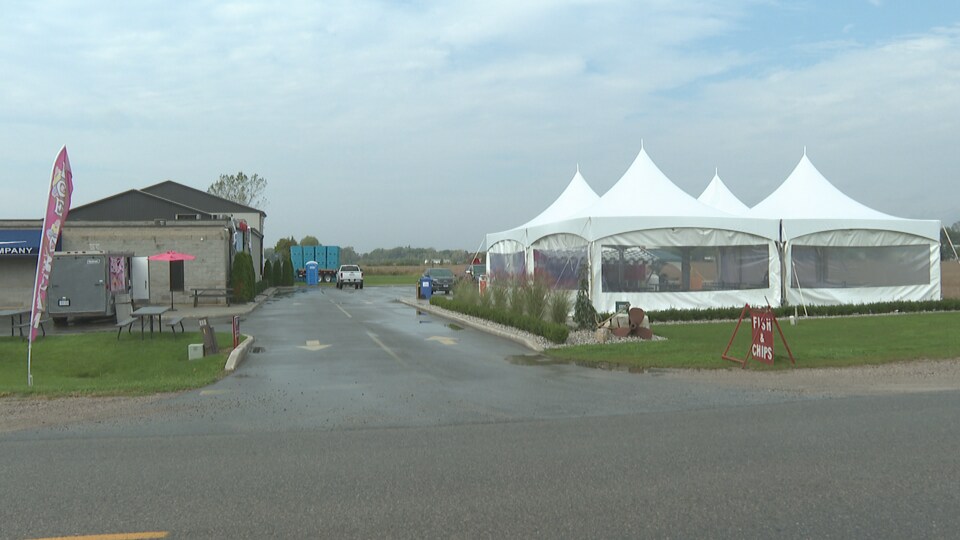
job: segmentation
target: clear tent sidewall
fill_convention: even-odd
[[[786,302],[791,305],[821,305],[862,304],[895,301],[940,300],[941,287],[939,242],[922,236],[898,231],[863,229],[832,229],[802,235],[789,239],[785,252],[786,280]]]

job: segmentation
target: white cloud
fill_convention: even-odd
[[[685,3],[668,1],[392,2],[342,0],[331,2],[140,3],[105,9],[101,5],[23,3],[0,20],[0,72],[16,84],[0,84],[0,158],[9,170],[0,172],[0,190],[19,178],[47,176],[53,153],[66,141],[78,173],[78,204],[169,178],[203,188],[224,172],[256,172],[270,180],[267,243],[281,235],[317,234],[316,208],[324,209],[324,242],[354,244],[362,250],[418,242],[427,216],[457,224],[423,240],[443,248],[473,244],[483,233],[521,223],[541,210],[562,190],[579,161],[588,180],[600,192],[609,187],[632,160],[643,136],[654,159],[682,186],[693,192],[703,188],[717,164],[729,185],[753,203],[786,176],[806,143],[816,164],[851,195],[890,213],[947,211],[945,199],[915,195],[917,184],[945,190],[948,169],[958,166],[948,149],[957,125],[958,29],[950,27],[873,44],[841,33],[815,42],[797,40],[781,60],[763,44],[737,41],[755,9],[794,9],[752,0]],[[27,207],[3,191],[0,212],[10,214]],[[377,218],[359,233],[353,221],[360,207]]]

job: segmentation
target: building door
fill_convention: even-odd
[[[142,300],[143,301],[149,301],[150,296],[149,285],[149,266],[147,257],[131,257],[131,296],[134,301]]]

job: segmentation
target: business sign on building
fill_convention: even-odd
[[[37,257],[40,251],[41,233],[41,229],[7,229],[5,230],[0,230],[0,257],[25,256],[30,256]]]

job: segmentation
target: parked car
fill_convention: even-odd
[[[431,268],[426,270],[423,274],[424,277],[431,277],[432,289],[433,293],[437,293],[441,291],[445,294],[449,294],[453,287],[455,280],[454,274],[451,270],[444,268]]]

